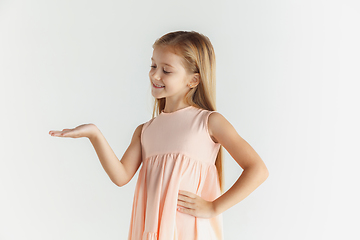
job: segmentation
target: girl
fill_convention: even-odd
[[[155,100],[152,118],[135,129],[131,142],[120,162],[100,131],[94,124],[84,124],[75,128],[49,132],[51,136],[79,138],[86,137],[91,141],[102,165],[112,182],[119,186],[123,186],[131,180],[141,165],[135,191],[128,240],[223,240],[222,213],[245,198],[259,186],[268,176],[268,170],[260,157],[254,150],[236,131],[226,118],[215,110],[215,53],[210,40],[202,34],[192,31],[178,31],[166,34],[154,42],[151,68],[149,74],[152,94]],[[223,193],[222,145],[226,149],[243,170],[239,178],[229,190]]]

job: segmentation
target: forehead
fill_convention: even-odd
[[[159,64],[170,65],[168,66],[179,67],[181,64],[182,58],[178,55],[174,53],[172,49],[170,47],[158,46],[156,47],[155,47],[153,51],[153,56],[151,57],[151,61],[152,60]]]

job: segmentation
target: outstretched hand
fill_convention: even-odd
[[[78,138],[82,137],[86,137],[90,138],[93,137],[97,128],[96,125],[92,124],[83,124],[71,129],[64,129],[61,131],[49,131],[50,136],[65,137]]]
[[[178,200],[178,206],[181,206],[176,209],[180,212],[188,214],[196,217],[203,218],[210,218],[215,217],[216,213],[215,212],[214,206],[212,201],[207,201],[202,198],[199,196],[191,192],[180,190],[179,189]]]

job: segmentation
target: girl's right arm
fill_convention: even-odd
[[[140,124],[135,130],[130,144],[120,161],[119,160],[113,151],[105,138],[98,128],[94,124],[95,128],[93,134],[88,137],[93,146],[104,169],[110,178],[113,183],[120,187],[126,185],[132,178],[135,174],[141,164],[142,158],[142,152],[140,138],[143,124]]]
[[[73,138],[88,137],[94,147],[100,161],[104,169],[110,178],[112,182],[119,186],[123,186],[129,182],[135,174],[141,163],[142,159],[142,151],[140,138],[143,124],[139,125],[134,132],[131,142],[129,146],[123,156],[121,160],[118,159],[103,135],[96,125],[92,124],[83,124],[71,129],[64,129],[61,131],[51,131],[48,133],[52,136],[63,137],[71,137]]]

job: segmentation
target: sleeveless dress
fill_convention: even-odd
[[[141,134],[142,156],[142,164],[139,174],[134,194],[128,240],[223,240],[223,226],[222,213],[213,218],[198,218],[188,214],[177,211],[178,194],[179,190],[189,191],[208,201],[213,201],[221,195],[219,180],[215,161],[221,144],[213,142],[208,131],[208,117],[213,111],[197,108],[193,106],[189,106],[170,113],[166,113],[162,111],[159,115],[144,123]]]

